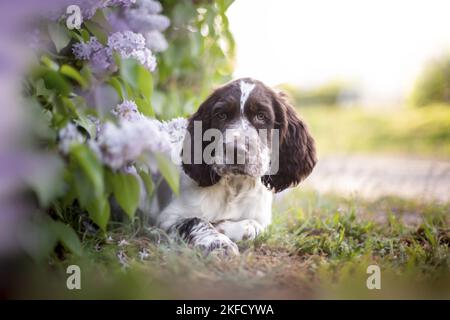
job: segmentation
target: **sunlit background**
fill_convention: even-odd
[[[237,51],[235,77],[252,76],[273,85],[289,82],[307,88],[325,84],[334,81],[345,81],[357,88],[361,100],[366,105],[386,104],[394,105],[403,102],[412,89],[415,80],[423,68],[426,62],[450,50],[450,29],[449,24],[450,2],[445,0],[400,0],[396,1],[382,0],[374,1],[344,0],[340,1],[326,0],[309,1],[301,0],[238,0],[229,9],[230,26],[236,41]]]

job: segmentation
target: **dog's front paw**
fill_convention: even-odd
[[[239,221],[224,221],[217,223],[215,227],[216,227],[218,231],[224,234],[234,241],[249,240],[254,240],[258,235],[264,231],[264,229],[261,224],[254,220],[250,219],[247,219]]]
[[[211,223],[203,219],[194,217],[195,218],[188,218],[183,220],[173,227],[173,231],[177,232],[179,236],[188,243],[198,248],[206,255],[213,253],[230,256],[234,256],[239,255],[239,250],[237,246],[230,238],[223,234],[218,232]]]
[[[208,239],[206,239],[197,245],[203,252],[205,255],[214,254],[228,256],[235,256],[239,255],[239,250],[237,245],[230,239],[226,236],[222,234],[218,234]]]
[[[242,240],[255,240],[258,235],[263,232],[263,227],[257,222],[254,220],[250,220],[250,219],[243,222],[244,232],[242,238]]]

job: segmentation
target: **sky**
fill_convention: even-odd
[[[236,0],[229,9],[227,13],[237,46],[237,51],[235,77],[250,76],[272,85],[289,82],[305,87],[311,87],[335,80],[348,81],[360,88],[363,99],[372,102],[401,102],[409,93],[415,80],[427,61],[437,57],[445,52],[450,52],[450,0],[444,0],[256,0]]]

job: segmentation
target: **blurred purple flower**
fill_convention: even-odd
[[[68,154],[70,150],[70,148],[73,144],[82,143],[84,142],[84,138],[83,136],[78,130],[75,124],[71,123],[68,123],[67,126],[60,130],[59,135],[59,147],[60,151],[64,154]]]
[[[93,54],[90,61],[90,64],[92,68],[95,73],[100,73],[105,72],[111,69],[113,70],[115,67],[112,54],[112,50],[108,47],[103,47],[103,48]]]
[[[77,59],[82,60],[87,60],[91,59],[92,55],[103,48],[103,45],[98,41],[96,37],[91,37],[89,41],[85,43],[86,42],[80,42],[73,45],[72,49],[73,53]]]
[[[73,4],[78,5],[81,9],[83,17],[83,19],[90,19],[95,15],[96,11],[105,7],[108,1],[102,0],[76,0],[78,1],[73,1],[75,2],[70,4]]]
[[[129,31],[123,32],[117,32],[111,35],[108,39],[108,46],[112,49],[116,51],[120,54],[122,58],[134,58],[138,60],[142,65],[152,72],[155,70],[157,64],[156,59],[152,53],[151,50],[145,47],[145,39],[142,34],[136,33]]]
[[[161,12],[162,10],[162,6],[160,2],[153,0],[140,0],[139,3],[142,8],[146,9],[148,13],[152,14],[156,14]]]
[[[154,30],[163,31],[167,29],[170,25],[170,21],[168,17],[158,14],[151,14],[143,8],[138,8],[134,9],[130,9],[125,11],[125,17],[129,24],[132,29],[149,31]]]
[[[167,41],[164,36],[160,31],[155,30],[153,31],[147,32],[145,35],[146,43],[148,48],[155,52],[160,52],[164,51],[168,48],[168,44]]]
[[[53,1],[52,11],[47,11],[45,16],[51,20],[55,21],[65,17],[66,13],[66,10],[69,5],[76,5],[80,7],[82,15],[84,20],[88,20],[92,18],[98,10],[103,9],[109,7],[123,7],[127,8],[136,3],[136,0],[65,0],[57,1]]]
[[[27,34],[27,41],[28,47],[34,50],[40,49],[39,48],[42,41],[41,38],[41,32],[40,30],[36,28]]]
[[[117,6],[130,7],[131,5],[136,3],[136,0],[106,0],[107,6]]]
[[[139,120],[142,118],[142,115],[138,110],[137,106],[134,101],[126,100],[124,102],[120,104],[114,109],[112,113],[120,120],[118,121],[129,121],[131,122]]]
[[[170,20],[165,16],[159,14],[162,10],[162,6],[158,1],[150,0],[141,0],[136,2],[136,5],[130,8],[123,8],[117,12],[113,12],[109,15],[108,19],[114,31],[118,31],[122,32],[127,30],[131,30],[138,33],[145,35],[147,48],[155,52],[161,52],[167,49],[168,44],[164,36],[161,32],[167,29],[170,24]]]
[[[149,48],[145,48],[145,38],[140,34],[129,31],[117,32],[108,37],[108,46],[106,47],[99,43],[97,39],[93,36],[87,43],[81,42],[73,45],[72,50],[76,58],[82,60],[89,60],[93,70],[96,73],[101,73],[107,71],[115,71],[116,68],[112,54],[114,50],[119,53],[122,58],[133,58],[137,60],[150,71],[153,72],[157,66],[156,59]]]
[[[117,12],[113,12],[108,15],[108,21],[110,24],[114,32],[121,32],[126,31],[131,29],[127,22],[122,17],[121,18]]]

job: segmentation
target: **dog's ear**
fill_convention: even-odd
[[[276,122],[275,128],[279,130],[279,134],[278,171],[273,174],[263,176],[262,180],[265,185],[276,192],[279,192],[285,189],[296,185],[306,178],[312,171],[317,161],[315,143],[307,128],[306,124],[298,117],[294,109],[289,103],[286,96],[282,93],[273,92],[273,105]]]
[[[203,133],[211,127],[211,111],[216,99],[215,94],[213,94],[202,103],[196,113],[190,117],[187,128],[187,133],[183,142],[182,159],[182,165],[183,169],[188,176],[197,182],[199,186],[204,187],[210,186],[216,183],[220,180],[220,176],[212,169],[211,165],[206,164],[203,158],[203,151],[206,146],[206,142],[203,141]],[[197,130],[200,132],[195,132],[195,126],[200,127],[201,124],[201,130]]]

